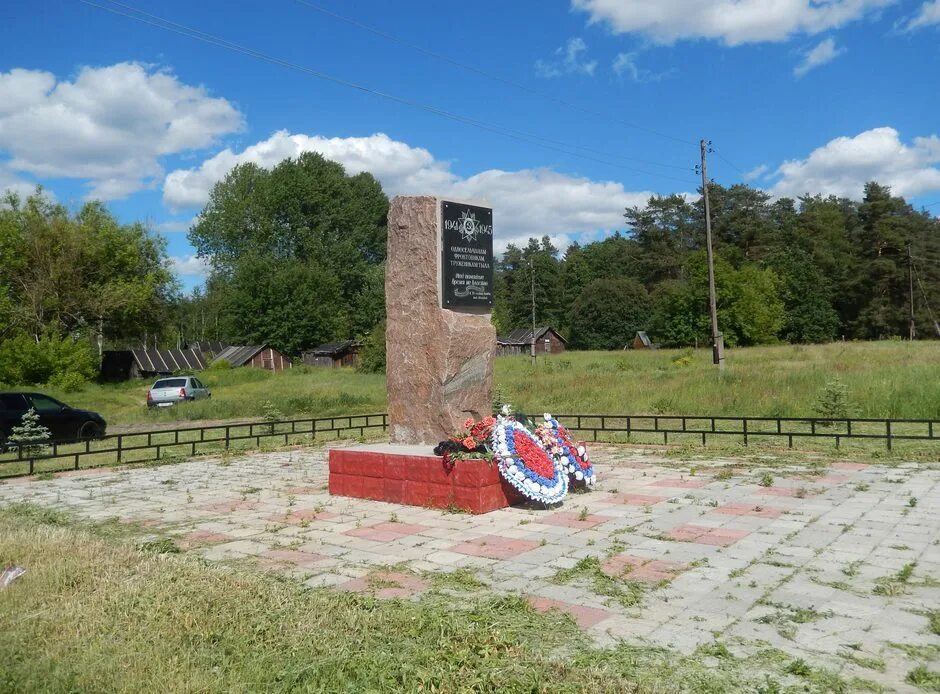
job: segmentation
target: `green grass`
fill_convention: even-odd
[[[0,508],[0,566],[15,562],[28,572],[0,593],[0,692],[145,691],[337,691],[676,692],[781,691],[773,678],[785,675],[775,663],[740,659],[725,651],[717,666],[659,648],[626,644],[610,649],[595,648],[566,615],[535,613],[522,598],[481,589],[458,598],[433,590],[418,601],[383,600],[327,589],[307,589],[297,581],[235,564],[215,565],[162,546],[133,545],[134,528],[125,524],[80,522],[61,512],[41,510],[25,503]],[[844,682],[832,678],[808,683],[803,692],[845,691]],[[466,575],[447,587],[478,587]]]
[[[495,364],[495,379],[506,399],[522,412],[712,415],[807,416],[814,414],[816,400],[826,383],[837,377],[846,385],[855,416],[893,418],[940,418],[940,396],[933,386],[940,378],[940,348],[935,342],[910,343],[887,341],[868,343],[838,343],[816,346],[787,345],[730,350],[723,374],[710,363],[710,351],[698,349],[689,361],[680,359],[689,352],[677,350],[606,352],[575,352],[540,358],[534,369],[526,357],[499,357]],[[89,386],[77,393],[47,392],[73,405],[101,412],[112,426],[210,419],[238,419],[262,417],[262,403],[269,400],[278,411],[290,417],[381,412],[386,411],[385,376],[361,374],[349,369],[322,369],[302,367],[276,374],[256,369],[209,370],[200,376],[213,389],[213,399],[148,413],[144,401],[149,381]]]

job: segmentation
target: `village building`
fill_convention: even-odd
[[[139,378],[154,378],[184,371],[196,371],[204,369],[206,365],[206,358],[200,351],[192,349],[141,349],[136,349],[104,351],[102,357],[101,374],[104,381],[118,381]]]
[[[302,358],[305,365],[328,367],[356,367],[359,362],[359,353],[362,343],[352,340],[338,342],[324,343],[312,349],[303,352]]]
[[[533,340],[533,329],[520,328],[512,331],[507,337],[497,337],[497,355],[530,354]],[[559,354],[565,352],[567,348],[567,340],[563,337],[553,328],[549,326],[535,328],[535,346],[537,354]]]
[[[213,363],[224,360],[234,367],[260,368],[275,371],[281,371],[292,367],[291,359],[272,347],[265,345],[241,346],[235,345],[228,347],[215,356]]]

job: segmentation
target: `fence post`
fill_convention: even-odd
[[[744,445],[748,447],[748,422],[747,418],[742,418],[743,430],[743,437]]]
[[[118,435],[117,439],[117,462],[122,462],[123,435]]]
[[[228,426],[225,426],[225,449],[229,449],[230,445],[230,426],[226,425]]]
[[[887,448],[888,450],[892,450],[892,433],[891,420],[885,420],[886,426]]]

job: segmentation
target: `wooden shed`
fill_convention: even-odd
[[[275,371],[281,371],[292,367],[291,359],[269,345],[235,346],[228,347],[215,356],[213,362],[224,360],[228,362],[234,367],[243,367],[260,368]]]
[[[633,349],[643,349],[647,350],[658,349],[659,345],[652,342],[646,332],[642,331],[638,331],[636,334],[632,344]]]
[[[361,343],[353,340],[348,340],[340,342],[325,343],[303,353],[303,364],[313,366],[336,367],[354,367],[358,365]]]
[[[179,350],[142,349],[108,350],[103,353],[101,372],[104,381],[117,381],[138,378],[149,378],[168,375],[182,371],[195,371],[204,369],[206,365],[205,357],[200,351],[191,349]]]
[[[200,351],[207,357],[214,357],[230,346],[223,341],[213,340],[208,341],[200,341],[189,345],[190,348]]]
[[[532,329],[520,328],[511,332],[507,337],[497,337],[497,355],[523,354],[527,355],[531,353],[532,338],[533,333]],[[549,326],[536,327],[535,334],[535,345],[537,354],[557,354],[565,352],[567,347],[567,341],[556,330]]]

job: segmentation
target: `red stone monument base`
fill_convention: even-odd
[[[475,514],[485,513],[521,502],[525,499],[500,476],[495,464],[482,460],[462,460],[450,469],[445,468],[442,457],[433,454],[430,447],[382,444],[333,449],[329,451],[329,494],[435,508],[457,508]]]

